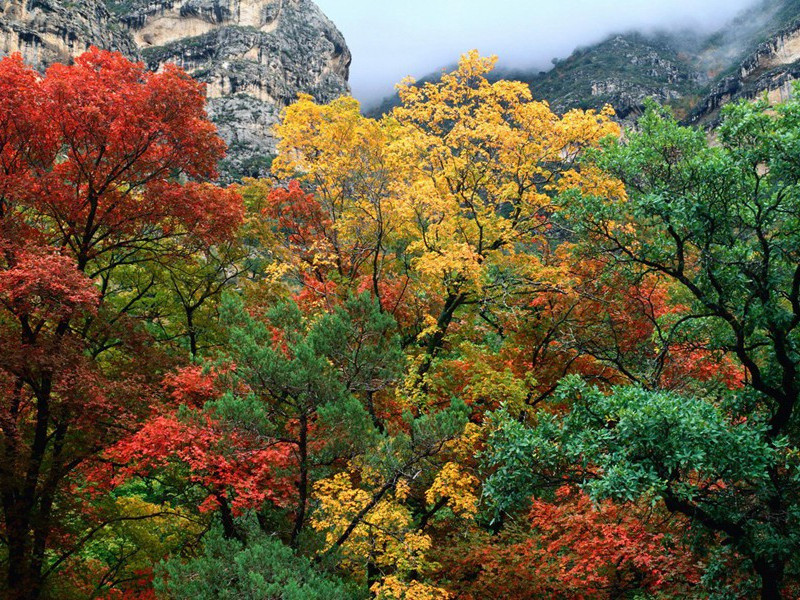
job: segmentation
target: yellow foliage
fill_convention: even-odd
[[[272,163],[272,171],[277,177],[298,179],[313,194],[331,223],[326,242],[332,247],[324,258],[338,268],[341,275],[355,277],[364,264],[378,265],[394,232],[398,218],[394,200],[404,182],[405,167],[389,149],[392,139],[392,128],[361,115],[359,103],[352,98],[342,97],[326,105],[315,104],[311,96],[301,95],[298,101],[287,108],[283,122],[277,128],[279,154]]]
[[[596,169],[579,169],[576,162],[585,148],[595,146],[606,136],[619,135],[619,127],[610,119],[614,111],[572,111],[559,119],[546,103],[534,101],[527,85],[518,82],[500,81],[491,84],[486,77],[497,61],[473,51],[463,56],[457,69],[437,82],[418,86],[407,80],[398,88],[402,104],[393,111],[391,118],[402,129],[401,141],[394,144],[394,150],[406,156],[404,162],[412,167],[415,181],[402,201],[413,218],[407,221],[413,241],[411,247],[418,256],[414,267],[425,277],[449,290],[480,290],[490,266],[515,266],[535,275],[537,259],[529,252],[517,256],[517,247],[541,243],[553,205],[553,195],[567,187],[584,187],[598,190],[619,185],[605,180]]]
[[[394,576],[388,576],[383,581],[373,585],[371,590],[377,599],[382,600],[448,600],[453,596],[444,589],[425,584],[417,581],[405,582]]]
[[[190,516],[181,509],[173,509],[168,506],[160,506],[149,503],[136,496],[116,498],[115,504],[122,520],[114,527],[115,533],[126,539],[129,543],[151,558],[159,559],[180,547],[190,538],[195,535],[200,535],[203,530],[202,525],[186,518]],[[138,519],[147,516],[151,518]]]
[[[410,510],[401,504],[408,493],[407,483],[400,482],[394,491],[389,493],[371,509],[357,526],[342,549],[349,567],[355,569],[369,560],[379,567],[386,567],[401,573],[408,573],[412,571],[424,571],[426,567],[426,555],[432,544],[430,537],[415,530]],[[366,507],[372,499],[374,491],[353,486],[350,474],[340,473],[330,478],[317,482],[314,487],[314,497],[320,506],[311,519],[312,528],[325,534],[326,544],[332,545],[362,509]]]
[[[563,273],[542,272],[545,266],[529,248],[543,244],[556,193],[572,186],[594,191],[621,193],[618,182],[608,181],[598,170],[576,164],[583,151],[607,136],[619,135],[619,127],[610,119],[614,111],[571,111],[559,119],[546,103],[534,101],[527,84],[505,81],[490,83],[486,76],[494,68],[496,57],[482,57],[475,50],[463,56],[456,71],[443,75],[440,82],[419,85],[407,80],[398,87],[402,104],[380,121],[362,117],[357,100],[343,97],[327,105],[318,105],[306,94],[287,109],[283,123],[277,129],[280,153],[272,165],[276,176],[298,178],[313,191],[331,219],[335,247],[357,249],[349,261],[359,265],[371,255],[380,269],[391,239],[401,239],[411,267],[433,292],[481,291],[492,268],[517,268],[521,280],[551,279]]]
[[[479,444],[483,441],[484,433],[482,427],[469,421],[465,426],[464,431],[460,437],[448,443],[447,448],[457,458],[464,460],[470,459],[474,457]]]
[[[474,476],[463,469],[457,462],[447,462],[437,475],[433,483],[426,493],[426,499],[429,504],[433,504],[443,498],[447,498],[447,505],[457,514],[467,518],[473,518],[478,511],[478,499],[476,492],[480,481]]]
[[[137,496],[124,496],[108,500],[110,523],[96,534],[84,549],[83,560],[94,555],[103,558],[92,562],[98,570],[114,568],[114,557],[127,557],[115,576],[120,580],[137,578],[167,556],[179,554],[188,546],[196,542],[206,529],[205,524],[197,521],[188,511],[165,504],[161,505],[152,504]]]

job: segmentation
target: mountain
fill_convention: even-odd
[[[526,78],[523,74],[516,77],[530,84],[535,96],[549,101],[560,112],[573,108],[598,108],[607,102],[613,105],[622,120],[636,119],[648,97],[672,106],[688,122],[714,124],[720,107],[729,101],[744,98],[752,99],[766,92],[775,101],[782,99],[790,92],[790,82],[800,76],[800,0],[767,0],[745,11],[719,31],[706,36],[690,32],[649,34],[633,33],[613,36],[600,44],[576,50],[567,60],[557,62],[552,70]]]
[[[615,107],[618,117],[624,120],[637,115],[640,111],[645,98],[651,97],[662,103],[676,103],[696,93],[698,88],[705,83],[703,75],[695,69],[684,53],[666,36],[648,36],[638,33],[615,35],[596,45],[576,50],[568,59],[557,62],[552,70],[531,76],[521,73],[505,75],[529,83],[535,98],[549,101],[555,110],[562,113],[574,108],[600,108],[607,103]]]
[[[497,71],[494,76],[525,82],[529,85],[535,98],[548,101],[556,111],[562,113],[572,109],[600,108],[608,102],[614,107],[621,121],[631,123],[640,115],[647,97],[670,105],[678,116],[691,123],[713,125],[717,120],[720,107],[729,101],[743,98],[752,99],[766,93],[773,101],[784,99],[791,91],[791,82],[800,78],[800,0],[766,0],[744,11],[718,31],[706,34],[691,31],[673,32],[619,32],[596,44],[576,49],[567,59],[554,60],[554,67],[547,72]],[[394,94],[369,113],[373,116],[385,113],[400,101]],[[426,76],[420,81],[435,81],[439,75]]]
[[[207,85],[208,111],[229,146],[228,156],[221,166],[224,180],[265,174],[276,144],[272,129],[282,110],[301,93],[311,94],[317,101],[325,102],[349,92],[348,79],[351,56],[342,34],[311,0],[109,0],[104,3],[100,0],[7,0],[0,8],[0,53],[20,51],[29,63],[42,70],[54,62],[66,62],[92,45],[120,51],[132,58],[143,60],[150,69],[157,70],[167,63],[176,63]]]
[[[55,62],[67,62],[73,57],[94,46],[120,51],[130,56],[136,56],[136,47],[130,34],[117,21],[101,0],[81,0],[74,2],[67,0],[4,0],[0,5],[0,54],[20,52],[28,63],[40,70]]]

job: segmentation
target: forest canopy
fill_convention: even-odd
[[[92,49],[69,66],[56,65],[40,76],[14,55],[0,60],[0,592],[10,599],[368,599],[380,600],[790,598],[800,595],[800,372],[800,100],[769,106],[766,100],[728,105],[715,135],[679,124],[669,111],[651,102],[636,129],[621,131],[611,108],[556,114],[523,83],[489,80],[496,60],[471,52],[437,82],[399,85],[400,105],[379,120],[364,117],[357,101],[346,96],[323,106],[304,95],[284,111],[271,177],[223,187],[215,183],[224,147],[204,109],[204,88],[175,66],[154,74],[118,54]]]

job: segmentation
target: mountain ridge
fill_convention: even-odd
[[[800,0],[766,0],[744,11],[718,30],[705,34],[689,30],[644,32],[634,30],[614,33],[597,43],[578,47],[565,59],[554,59],[554,67],[547,71],[499,68],[493,77],[520,81],[529,85],[535,98],[547,101],[559,114],[574,109],[600,109],[607,103],[615,107],[619,121],[632,124],[642,112],[646,99],[652,98],[673,108],[677,116],[688,123],[712,126],[717,122],[720,106],[741,98],[752,99],[766,93],[773,102],[785,99],[791,92],[791,82],[800,78]],[[367,112],[371,117],[387,113],[399,101],[395,93]],[[421,82],[438,80],[438,73],[422,77]]]

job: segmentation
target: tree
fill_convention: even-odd
[[[279,304],[268,310],[264,321],[257,320],[248,315],[241,305],[229,304],[227,321],[231,324],[228,359],[237,366],[231,373],[232,387],[244,391],[223,397],[212,409],[223,415],[232,426],[255,431],[268,438],[291,445],[296,465],[296,503],[290,541],[296,547],[308,517],[308,506],[312,485],[320,468],[357,453],[384,425],[375,410],[372,397],[397,378],[402,363],[391,317],[383,313],[368,295],[364,294],[316,317],[306,317],[294,303]]]
[[[535,295],[555,289],[564,273],[549,236],[556,205],[554,198],[559,189],[580,186],[600,193],[619,185],[588,165],[577,166],[578,158],[605,137],[619,135],[619,128],[610,118],[613,113],[609,106],[599,113],[573,110],[559,119],[545,103],[534,101],[527,85],[508,81],[488,82],[487,77],[497,58],[483,58],[475,50],[463,56],[456,71],[443,75],[440,82],[416,86],[408,82],[399,88],[401,103],[390,116],[402,129],[395,147],[412,170],[411,185],[405,187],[403,206],[415,268],[426,283],[425,287],[440,296],[439,306],[421,336],[424,351],[416,372],[421,382],[441,348],[456,313],[465,305],[480,305],[484,316],[488,306],[521,295]]]
[[[219,308],[223,291],[249,272],[249,248],[238,239],[219,244],[199,244],[197,248],[184,250],[182,254],[178,252],[160,261],[154,275],[162,280],[160,285],[166,292],[153,300],[154,310],[159,316],[158,321],[168,336],[175,335],[186,340],[190,356],[196,359],[202,350],[215,341],[213,334],[217,333],[213,325],[219,316]],[[170,325],[176,320],[174,314],[161,315],[171,304],[175,304],[181,318],[178,332],[173,334]]]
[[[680,127],[668,113],[651,106],[640,122],[641,131],[616,144],[608,144],[598,155],[599,166],[626,184],[627,195],[575,195],[570,210],[571,221],[597,258],[635,283],[654,274],[669,282],[670,303],[682,305],[678,318],[662,321],[670,337],[694,340],[705,351],[729,357],[743,369],[742,388],[733,394],[718,390],[694,390],[686,397],[639,389],[617,390],[607,397],[596,390],[569,385],[562,397],[576,408],[562,420],[543,417],[531,434],[521,433],[520,443],[547,438],[559,440],[544,456],[538,441],[528,446],[533,463],[546,462],[558,454],[587,472],[587,488],[602,496],[633,498],[654,493],[670,511],[684,515],[745,557],[761,580],[762,598],[784,598],[785,576],[798,552],[797,417],[800,326],[800,209],[797,192],[800,176],[795,150],[800,142],[800,104],[795,99],[770,111],[764,102],[726,107],[716,146],[710,145],[703,131]]]
[[[204,489],[201,509],[218,509],[226,537],[241,537],[233,519],[247,510],[269,512],[270,508],[284,508],[293,515],[289,531],[277,530],[296,549],[308,518],[311,487],[321,474],[363,451],[386,425],[376,410],[373,397],[394,382],[403,366],[390,315],[381,312],[368,293],[348,301],[328,313],[306,317],[293,302],[280,303],[266,310],[260,319],[248,313],[239,299],[230,298],[223,304],[223,319],[227,324],[228,343],[213,363],[208,361],[204,370],[192,365],[167,379],[178,411],[156,415],[134,435],[113,446],[105,455],[123,468],[116,475],[117,482],[134,475],[151,476],[176,466],[188,469],[182,478]]]
[[[314,488],[319,507],[312,520],[313,528],[325,534],[325,556],[341,553],[345,565],[355,571],[357,576],[364,574],[368,588],[381,597],[398,599],[419,597],[434,600],[447,600],[450,595],[446,591],[418,580],[431,566],[427,556],[433,541],[423,530],[428,517],[423,517],[418,528],[409,499],[411,486],[437,470],[441,456],[448,454],[448,447],[464,433],[468,408],[462,402],[454,401],[449,408],[414,417],[408,413],[404,414],[405,427],[392,435],[382,435],[372,449],[351,461],[349,471],[318,482]],[[461,489],[442,497],[462,499]],[[442,487],[433,486],[431,497],[441,496]]]
[[[245,431],[232,431],[211,414],[185,408],[179,414],[154,418],[146,423],[136,434],[120,442],[107,452],[107,457],[126,466],[116,477],[116,482],[122,482],[134,475],[145,476],[160,471],[166,471],[175,464],[189,471],[180,478],[201,487],[204,494],[199,509],[202,513],[219,508],[226,534],[235,538],[237,534],[232,518],[249,509],[260,509],[267,503],[282,507],[290,503],[294,496],[292,483],[284,474],[293,466],[289,444],[252,435]]]
[[[227,539],[217,530],[206,537],[204,552],[201,556],[184,562],[177,558],[170,560],[163,565],[156,587],[159,592],[175,600],[221,600],[351,600],[363,597],[358,590],[344,581],[317,568],[307,559],[294,555],[292,550],[279,541],[252,528],[247,545],[238,540]]]
[[[358,102],[351,98],[340,98],[327,105],[317,105],[309,95],[301,98],[287,109],[283,122],[277,129],[280,154],[272,164],[273,172],[281,178],[295,177],[314,193],[305,195],[296,184],[291,184],[286,192],[279,188],[273,193],[266,214],[277,220],[280,228],[287,232],[290,245],[296,250],[294,258],[306,262],[307,275],[304,283],[310,286],[332,281],[362,285],[384,304],[381,286],[383,280],[397,275],[389,263],[393,249],[395,259],[402,246],[396,247],[397,211],[393,201],[397,196],[405,170],[389,146],[393,131],[379,122],[362,116]]]
[[[497,536],[472,536],[465,545],[456,544],[442,553],[446,562],[440,572],[460,597],[471,599],[502,597],[512,600],[542,597],[585,599],[618,598],[644,592],[658,598],[694,598],[693,589],[700,583],[696,560],[687,543],[691,535],[681,534],[679,527],[686,523],[672,522],[645,504],[638,506],[606,500],[596,503],[587,494],[568,485],[558,489],[550,500],[534,499],[526,522]]]
[[[240,223],[243,209],[237,193],[207,184],[225,147],[205,115],[203,88],[175,67],[155,74],[117,54],[92,50],[77,59],[73,66],[55,65],[41,78],[16,55],[0,61],[0,321],[0,378],[4,399],[0,413],[3,462],[0,478],[6,592],[14,599],[39,598],[45,583],[84,540],[79,488],[83,469],[99,452],[138,425],[148,406],[158,369],[155,352],[145,350],[147,337],[137,323],[137,310],[150,288],[141,278],[129,276],[130,269],[164,257],[170,244],[192,238],[211,243],[228,238]],[[85,523],[90,532],[98,524]]]
[[[273,193],[272,214],[285,234],[296,265],[301,261],[304,284],[322,298],[346,281],[370,290],[401,323],[404,347],[420,346],[411,385],[421,390],[428,386],[422,381],[442,347],[451,324],[462,307],[470,306],[491,322],[492,308],[518,296],[539,294],[556,289],[562,266],[552,251],[551,221],[557,190],[576,185],[599,191],[616,184],[592,168],[577,168],[577,159],[602,138],[619,132],[608,107],[602,113],[574,111],[559,119],[545,103],[535,102],[525,84],[503,81],[491,84],[486,78],[496,62],[472,52],[463,56],[458,68],[437,82],[416,86],[408,82],[400,88],[401,105],[379,122],[360,116],[356,102],[345,98],[325,107],[314,104],[307,96],[291,107],[278,131],[281,154],[272,165],[279,177],[295,177],[308,189],[295,185]]]

